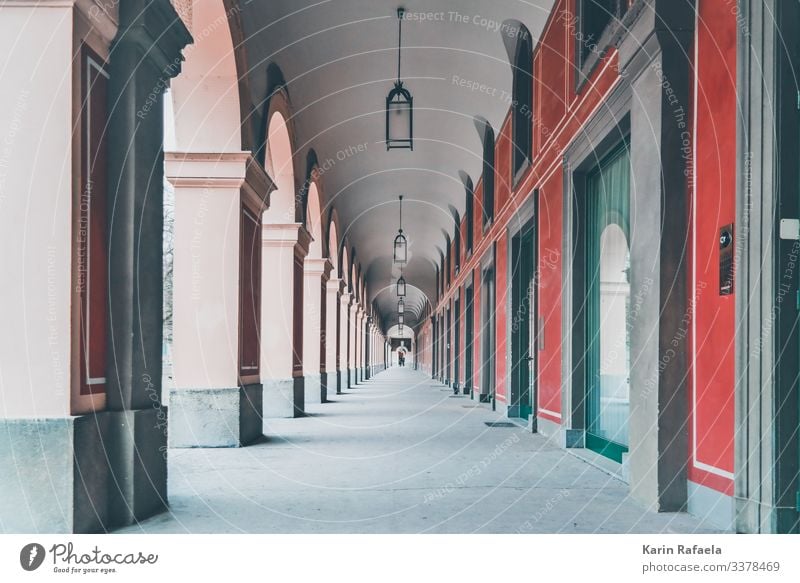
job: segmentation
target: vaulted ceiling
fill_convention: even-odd
[[[371,300],[376,299],[386,324],[397,300],[386,291],[399,274],[392,264],[392,241],[398,226],[398,195],[404,194],[403,225],[409,240],[410,261],[403,271],[408,282],[417,290],[414,305],[436,296],[435,266],[445,248],[445,233],[454,234],[454,212],[465,213],[464,172],[476,183],[481,173],[481,139],[475,125],[476,116],[487,119],[496,130],[501,125],[510,105],[512,74],[508,51],[515,41],[515,26],[521,21],[537,40],[553,4],[552,0],[454,0],[404,1],[407,17],[403,24],[402,78],[414,97],[414,150],[385,150],[384,103],[396,76],[398,20],[396,0],[252,0],[239,3],[252,102],[263,100],[268,90],[268,65],[279,66],[293,108],[296,155],[303,161],[312,147],[322,168],[324,212],[334,205],[365,276]],[[415,324],[409,313],[406,323]]]

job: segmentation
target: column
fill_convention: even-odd
[[[71,419],[71,338],[74,327],[70,309],[73,294],[71,276],[73,195],[68,171],[62,176],[56,169],[69,169],[72,164],[70,136],[72,124],[72,99],[68,90],[56,91],[52,81],[71,68],[72,36],[72,8],[42,1],[39,6],[0,7],[0,40],[6,64],[0,96],[0,174],[3,183],[0,192],[0,246],[0,266],[8,276],[0,287],[0,368],[2,375],[3,418],[0,422],[0,492],[0,512],[6,532],[70,532],[99,527],[98,521],[79,516],[72,504],[76,497],[88,498],[98,493],[94,488],[84,489],[78,476],[73,476],[73,466],[78,464],[78,440],[81,428],[90,428],[83,416]],[[107,468],[87,467],[90,484],[107,478]],[[28,468],[42,468],[24,475],[18,468],[20,458]],[[48,229],[37,227],[40,217],[48,217]],[[102,437],[92,432],[87,436],[99,445]],[[107,510],[102,508],[100,522],[106,522]],[[60,200],[67,207],[54,214]],[[37,233],[22,245],[26,233]]]
[[[306,258],[304,262],[304,293],[303,320],[304,324],[303,341],[303,366],[306,403],[323,403],[327,401],[327,384],[325,344],[326,339],[327,297],[327,283],[333,266],[328,258],[316,259]],[[330,312],[335,318],[335,310]]]
[[[358,381],[357,377],[356,368],[357,340],[358,305],[354,298],[351,298],[351,303],[349,307],[348,334],[348,386],[352,387],[356,385]]]
[[[110,58],[110,103],[108,175],[113,208],[109,221],[108,257],[110,358],[107,406],[111,416],[112,445],[106,444],[115,487],[111,489],[112,520],[119,523],[133,523],[166,508],[166,433],[163,427],[157,431],[162,413],[161,394],[163,259],[163,147],[162,93],[153,104],[152,90],[165,87],[168,78],[179,74],[180,49],[192,40],[168,1],[133,0],[119,4],[119,34],[113,43]],[[142,55],[154,61],[151,66],[143,66]],[[141,34],[129,34],[132,29]]]
[[[357,382],[362,384],[365,379],[363,366],[364,354],[364,339],[365,313],[363,307],[359,304],[357,315],[356,336],[356,344],[357,348],[356,353],[356,360],[355,364],[356,368],[356,374]]]
[[[0,267],[8,276],[0,287],[0,369],[2,373],[2,419],[0,426],[0,513],[5,531],[67,533],[100,531],[148,517],[166,507],[166,410],[161,404],[162,191],[160,89],[180,70],[181,50],[191,39],[167,0],[126,2],[117,15],[116,5],[101,10],[98,1],[0,2],[0,45],[9,65],[4,71],[0,103]],[[137,117],[149,95],[159,115]],[[116,36],[117,28],[142,30],[142,34]],[[113,342],[109,341],[108,311],[114,313]],[[90,72],[86,46],[91,49],[95,66]],[[91,117],[95,125],[81,130]],[[134,174],[134,166],[148,169]]]
[[[364,356],[364,380],[368,379],[372,376],[372,372],[369,368],[369,352],[373,342],[370,342],[370,317],[366,313],[364,316]]]
[[[342,281],[339,299],[340,305],[338,326],[339,336],[337,366],[337,393],[342,393],[344,389],[350,387],[349,374],[349,306],[351,298],[350,293],[346,291],[346,285]]]
[[[372,330],[372,325],[369,321],[366,328],[365,336],[367,343],[365,354],[366,354],[365,361],[366,359],[365,366],[366,373],[367,378],[371,378],[373,375],[373,371],[371,366],[372,360],[371,356],[371,352],[373,348],[374,342]]]
[[[378,345],[378,337],[376,329],[374,324],[373,324],[371,340],[371,361],[370,359],[373,375],[378,372],[377,365],[376,353],[376,349]]]
[[[325,355],[324,353],[325,369],[323,377],[327,395],[340,392],[338,382],[338,346],[339,342],[338,323],[340,317],[338,301],[343,285],[341,280],[336,277],[327,281],[325,285],[326,319],[324,337]]]
[[[248,151],[227,153],[167,153],[164,158],[167,177],[175,189],[175,232],[173,288],[173,371],[174,389],[170,395],[170,447],[238,447],[249,443],[262,435],[262,388],[259,369],[259,329],[260,303],[252,288],[260,289],[261,217],[274,184]]]
[[[307,254],[311,237],[301,223],[284,224],[263,224],[262,273],[262,311],[261,356],[264,417],[299,417],[304,415],[303,338],[303,301],[304,259]]]
[[[353,364],[355,383],[358,384],[362,383],[363,379],[360,365],[362,356],[361,351],[363,343],[361,332],[362,326],[362,309],[359,303],[356,307],[353,334],[354,332],[354,357]]]

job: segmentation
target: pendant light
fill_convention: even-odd
[[[407,240],[403,233],[402,224],[402,194],[399,198],[400,207],[399,216],[399,228],[398,235],[394,238],[393,253],[394,263],[400,264],[404,264],[407,262],[408,254],[408,247]]]
[[[404,312],[404,300],[401,298],[398,302],[398,312],[399,314],[403,314]]]
[[[397,280],[397,296],[403,298],[406,294],[406,282],[401,272],[401,277]]]
[[[397,11],[398,19],[398,43],[397,66],[397,78],[392,89],[386,97],[386,144],[387,150],[394,149],[413,149],[413,98],[411,94],[403,85],[401,77],[402,22],[404,18],[404,9],[399,7]]]

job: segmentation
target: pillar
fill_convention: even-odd
[[[377,368],[376,349],[378,345],[378,337],[376,329],[373,324],[371,340],[371,367],[374,375],[378,372]]]
[[[350,387],[349,368],[349,307],[351,298],[351,294],[346,291],[346,286],[342,282],[341,291],[339,296],[340,306],[339,328],[338,359],[338,393],[342,393],[344,389]]]
[[[260,286],[261,217],[274,184],[248,151],[225,153],[166,153],[165,160],[166,175],[175,189],[175,229],[173,291],[173,371],[174,389],[170,395],[170,447],[236,447],[250,443],[262,434],[262,388],[259,370],[259,328],[260,302],[252,293],[252,285]]]
[[[364,339],[365,313],[363,307],[359,304],[357,313],[356,324],[356,355],[355,366],[356,372],[357,383],[363,383],[364,379],[363,361],[364,359]]]
[[[371,316],[369,316],[366,326],[365,335],[366,342],[365,353],[365,364],[366,378],[371,378],[373,372],[371,367],[372,361],[371,355],[374,343]]]
[[[2,373],[3,418],[0,427],[0,510],[5,532],[96,532],[144,519],[166,508],[166,411],[161,403],[162,293],[162,145],[161,90],[180,70],[181,50],[192,39],[167,0],[135,0],[111,7],[111,15],[92,1],[78,3],[47,1],[0,3],[0,48],[13,65],[4,72],[4,91],[0,93],[0,120],[5,148],[0,154],[0,243],[2,272],[16,274],[0,287],[0,366]],[[76,131],[87,123],[90,116],[108,134]],[[87,170],[82,160],[83,149],[95,163]],[[141,30],[142,34],[116,34],[118,30]],[[108,255],[98,262],[90,250]]]
[[[299,417],[305,414],[303,363],[303,307],[304,259],[307,254],[311,237],[301,223],[284,224],[263,224],[262,266],[262,298],[261,357],[264,417]]]
[[[358,305],[354,298],[351,298],[351,302],[349,308],[348,333],[348,386],[352,387],[358,383],[356,367],[357,341],[357,337]]]
[[[306,403],[323,403],[327,401],[326,352],[325,354],[327,307],[327,283],[333,266],[328,258],[314,259],[306,257],[304,263],[303,348],[304,397]],[[330,312],[335,318],[335,310]]]
[[[338,348],[339,344],[338,323],[340,318],[339,295],[342,291],[343,285],[342,279],[334,278],[326,282],[325,291],[326,313],[325,336],[325,375],[324,373],[326,391],[328,395],[341,392],[338,379],[339,373]]]
[[[108,262],[110,337],[107,408],[113,430],[112,446],[106,445],[116,488],[112,489],[112,521],[119,523],[133,523],[166,508],[166,436],[163,426],[158,430],[161,393],[163,262],[163,143],[162,94],[153,102],[153,88],[165,87],[165,80],[179,73],[180,49],[192,40],[168,1],[134,0],[119,4],[119,33],[113,44],[109,60],[111,66],[109,103],[113,103],[109,123],[109,182],[112,200],[109,217]],[[153,62],[143,64],[143,56]],[[132,29],[143,34],[129,34]]]

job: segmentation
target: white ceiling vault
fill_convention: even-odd
[[[454,234],[453,211],[463,215],[465,206],[464,171],[477,183],[481,168],[481,142],[474,120],[476,116],[487,119],[497,131],[509,109],[512,71],[506,46],[515,36],[514,22],[522,22],[537,40],[554,1],[550,0],[405,0],[400,4],[394,0],[239,0],[248,82],[253,103],[263,102],[268,89],[267,67],[275,63],[282,73],[294,116],[296,157],[304,163],[310,148],[316,152],[322,171],[324,213],[333,205],[365,275],[371,301],[375,298],[386,324],[391,324],[390,313],[396,310],[396,297],[386,291],[399,274],[392,264],[392,242],[398,226],[398,195],[403,194],[403,226],[409,240],[410,260],[404,271],[407,282],[415,288],[414,308],[435,294],[435,267],[445,246],[445,233]],[[402,79],[414,98],[414,150],[385,150],[385,98],[396,76],[397,50],[397,8],[401,4],[408,14],[403,24]],[[416,308],[406,316],[407,324],[414,325]]]

